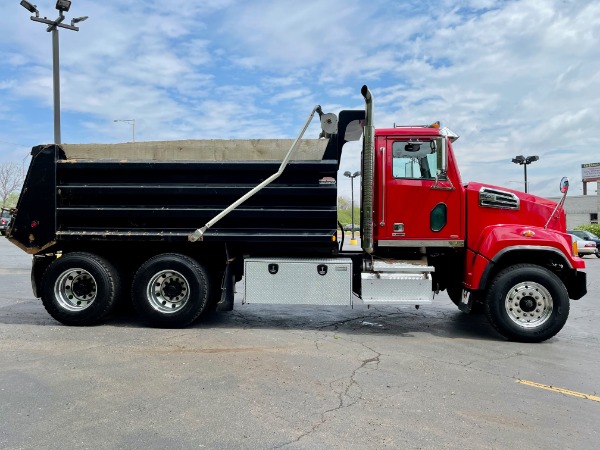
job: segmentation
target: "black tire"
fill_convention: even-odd
[[[448,295],[453,303],[458,307],[461,301],[462,292],[462,288],[459,286],[454,286],[456,285],[452,286],[447,286],[446,290]]]
[[[497,274],[489,289],[485,306],[488,320],[497,331],[510,340],[522,342],[541,342],[550,338],[557,334],[565,324],[569,314],[570,304],[568,293],[563,283],[554,273],[543,267],[529,264],[520,264],[506,268]]]
[[[190,324],[200,316],[206,307],[211,294],[209,276],[206,270],[195,260],[185,255],[170,253],[155,256],[144,263],[134,276],[132,287],[132,299],[134,307],[145,322],[152,326],[166,328],[181,328]]]
[[[73,252],[56,259],[46,268],[41,281],[41,299],[45,308],[54,319],[66,325],[84,326],[97,324],[103,321],[113,308],[117,302],[120,291],[120,280],[115,267],[102,257],[88,253]]]
[[[595,256],[598,258],[600,258],[600,250],[598,250],[595,252]]]

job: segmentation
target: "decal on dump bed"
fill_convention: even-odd
[[[331,177],[324,177],[319,180],[319,184],[322,185],[335,185],[336,183],[336,182],[335,178]]]

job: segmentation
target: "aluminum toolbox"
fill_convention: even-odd
[[[429,304],[433,301],[432,278],[431,274],[435,268],[416,261],[391,263],[383,261],[375,261],[371,272],[365,272],[361,273],[362,285],[362,299],[365,304]]]
[[[247,258],[245,262],[245,303],[280,304],[319,305],[352,305],[352,261],[348,258]]]

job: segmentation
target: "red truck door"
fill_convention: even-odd
[[[377,240],[380,247],[402,247],[461,246],[464,242],[462,218],[462,187],[455,167],[449,167],[449,144],[444,136],[427,136],[422,134],[426,129],[419,129],[420,133],[415,131],[415,135],[389,136],[380,136],[377,140],[377,148],[379,184],[376,188],[375,219],[377,226]]]

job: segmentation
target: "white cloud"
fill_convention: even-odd
[[[600,25],[600,3],[589,0],[485,0],[455,1],[411,0],[402,2],[343,0],[324,2],[213,0],[188,2],[185,8],[166,8],[159,0],[128,2],[80,0],[67,16],[90,15],[78,33],[65,30],[60,32],[63,124],[63,138],[71,142],[110,142],[127,139],[129,130],[112,122],[116,118],[135,118],[139,139],[294,137],[313,106],[319,102],[327,112],[362,107],[359,87],[367,82],[375,95],[377,127],[386,127],[396,123],[429,123],[439,119],[462,136],[456,145],[464,181],[477,179],[501,185],[521,178],[522,170],[509,161],[517,154],[539,154],[540,158],[529,170],[533,193],[554,195],[561,175],[579,179],[581,163],[600,161],[600,153],[595,150],[595,120],[600,110],[600,62],[597,57]],[[0,69],[1,108],[0,141],[32,145],[51,140],[52,77],[50,36],[41,25],[29,21],[27,12],[16,3],[7,4],[0,22],[5,36],[0,51],[5,64]],[[358,147],[349,147],[342,161],[342,170],[359,170]],[[0,142],[0,159],[14,158],[23,152]],[[52,14],[52,5],[40,5],[43,14]]]

